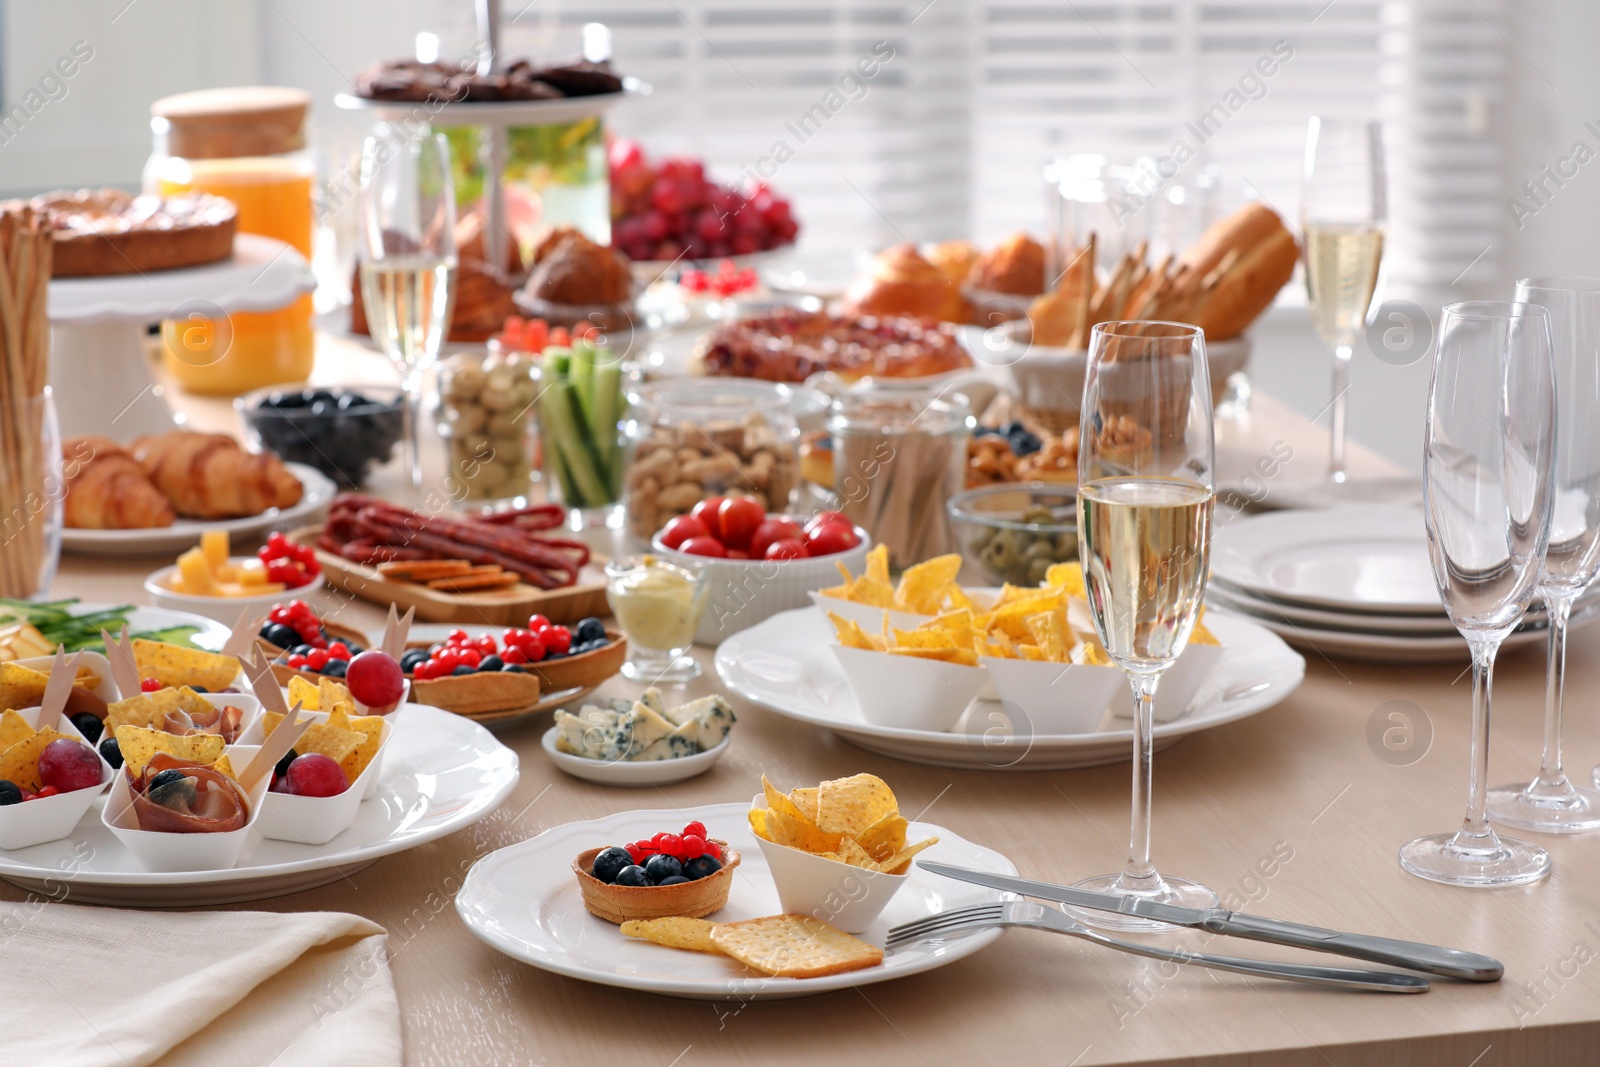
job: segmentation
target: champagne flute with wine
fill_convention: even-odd
[[[1201,613],[1207,577],[1215,489],[1213,415],[1203,330],[1187,324],[1144,321],[1100,323],[1092,329],[1080,427],[1079,472],[1079,532],[1085,582],[1096,632],[1111,661],[1127,675],[1133,692],[1135,718],[1130,845],[1124,870],[1078,883],[1080,887],[1154,902],[1201,908],[1216,906],[1216,895],[1199,883],[1160,875],[1151,862],[1151,785],[1154,695],[1162,675],[1181,654]],[[1085,923],[1121,930],[1162,930],[1166,925],[1123,913],[1080,914]]]
[[[1386,208],[1385,167],[1380,125],[1374,121],[1312,117],[1305,144],[1301,205],[1304,270],[1313,327],[1320,338],[1333,349],[1335,359],[1331,408],[1330,479],[1337,484],[1346,481],[1347,398],[1350,366],[1357,336],[1362,330],[1377,285],[1383,249]]]
[[[421,490],[421,467],[418,430],[422,373],[435,362],[448,326],[455,288],[457,253],[455,242],[455,193],[450,178],[450,148],[442,135],[407,136],[384,123],[364,144],[361,177],[361,216],[360,271],[363,301],[371,335],[383,348],[402,376],[405,395],[405,473],[411,493]]]

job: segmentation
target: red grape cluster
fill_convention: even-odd
[[[609,153],[613,245],[634,260],[714,259],[772,249],[794,242],[799,228],[788,202],[763,183],[756,183],[747,195],[708,179],[701,161],[671,157],[652,167],[637,142],[620,139],[611,142]]]

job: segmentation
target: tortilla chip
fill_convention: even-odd
[[[869,774],[858,774],[850,777],[825,781],[818,786],[818,816],[816,825],[824,832],[857,837],[885,816],[898,810],[894,793],[882,778]]]
[[[329,727],[355,732],[363,735],[362,743],[341,765],[349,781],[353,783],[367,767],[376,755],[381,742],[383,720],[381,716],[352,716],[348,713],[353,706],[348,700],[335,703],[327,721]]]
[[[768,808],[765,825],[771,842],[814,854],[836,852],[840,844],[840,835],[823,831],[797,811],[791,813]]]
[[[856,841],[876,860],[887,859],[904,847],[908,821],[896,811],[886,814],[855,836]]]
[[[949,648],[940,649],[892,648],[886,650],[891,654],[938,661],[973,667],[978,666],[978,655],[971,649]]]
[[[225,753],[212,764],[213,769],[237,782],[238,776],[232,765],[228,755]]]
[[[142,678],[156,677],[164,686],[199,686],[213,692],[225,689],[233,683],[240,670],[238,660],[234,657],[142,638],[134,638],[132,642],[135,662]]]
[[[790,791],[789,796],[791,800],[808,819],[814,823],[816,822],[818,809],[818,789],[814,787],[798,787]]]
[[[914,844],[906,846],[887,859],[877,862],[875,868],[881,872],[893,874],[903,874],[908,867],[911,859],[922,851],[938,842],[938,837],[930,837]]]
[[[843,618],[829,611],[828,616],[835,627],[839,643],[843,647],[869,651],[882,651],[881,640],[869,635],[853,620]]]
[[[293,749],[299,755],[317,753],[327,756],[345,768],[349,759],[356,754],[365,740],[365,735],[356,731],[332,727],[325,723],[316,723],[306,729]],[[346,769],[347,780],[354,781]]]
[[[213,764],[224,754],[225,742],[219,734],[173,735],[162,730],[141,726],[123,725],[116,728],[115,734],[125,767],[131,776],[137,777],[156,754],[163,752],[204,766]]]
[[[297,701],[303,711],[322,711],[320,684],[314,684],[298,674],[290,677],[287,687],[287,698],[291,708]]]
[[[9,780],[21,788],[36,793],[43,785],[38,772],[38,759],[46,747],[54,741],[63,739],[77,741],[60,732],[48,728],[36,732],[9,747],[0,756],[0,779]]]
[[[909,631],[893,628],[894,647],[901,650],[914,649],[954,649],[958,646],[953,636],[942,629],[920,629]]]
[[[705,919],[680,917],[627,920],[620,925],[621,932],[626,936],[648,941],[672,948],[722,955],[721,951],[712,941],[710,934],[717,924]]]
[[[939,611],[946,587],[955,580],[962,566],[962,559],[959,554],[953,553],[930,559],[907,568],[903,573],[895,592],[895,599],[908,610],[924,614],[935,614]]]
[[[144,693],[109,704],[105,723],[107,731],[114,732],[118,727],[126,725],[160,729],[169,713],[181,711],[191,714],[210,713],[215,707],[205,696],[185,686],[180,688],[169,687],[152,693]]]
[[[276,728],[286,717],[283,713],[263,710],[262,715],[263,737],[269,737]]]
[[[31,707],[40,705],[49,675],[15,663],[0,663],[0,707],[11,709]]]
[[[865,564],[864,575],[868,578],[886,585],[890,583],[890,573],[888,549],[886,544],[880,543],[870,550],[865,558]]]
[[[1087,599],[1087,591],[1081,563],[1077,562],[1052,564],[1047,570],[1044,586],[1059,589],[1067,596],[1078,599]]]
[[[33,735],[35,731],[17,711],[8,709],[0,714],[0,753],[3,753],[13,745],[20,742]]]
[[[838,861],[849,865],[868,870],[875,869],[876,859],[871,855],[853,838],[846,836],[841,838],[839,849],[835,857]]]
[[[1029,632],[1046,658],[1053,662],[1066,662],[1072,641],[1072,632],[1066,620],[1063,607],[1041,612],[1027,618],[1026,623]]]
[[[320,676],[318,680],[319,700],[319,710],[330,711],[337,704],[342,702],[348,703],[353,707],[355,703],[350,690],[343,682],[328,676]]]

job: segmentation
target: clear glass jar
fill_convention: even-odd
[[[528,353],[492,351],[485,353],[457,353],[440,363],[436,423],[446,446],[448,477],[464,502],[525,504],[541,475],[540,441],[535,413],[539,387],[538,357]]]
[[[314,226],[312,197],[315,169],[307,138],[310,95],[300,90],[278,87],[246,87],[195,91],[164,98],[151,105],[154,151],[144,170],[144,191],[169,197],[196,190],[231,200],[238,210],[238,232],[263,235],[287,243],[311,261]],[[232,345],[218,361],[198,365],[192,357],[186,360],[175,322],[163,323],[163,365],[188,392],[233,396],[264,386],[307,379],[314,363],[313,297],[306,293],[281,310],[231,313]]]
[[[975,422],[963,395],[940,396],[917,388],[850,390],[837,398],[828,424],[834,447],[834,484],[839,510],[870,533],[875,544],[887,545],[891,568],[900,569],[956,550],[947,513],[949,501],[963,490],[967,439]]]
[[[749,496],[770,513],[787,513],[797,484],[799,432],[792,411],[792,390],[786,385],[750,380],[720,379],[680,379],[652,383],[631,394],[634,412],[629,424],[623,503],[627,532],[635,541],[645,545],[671,518],[688,513],[700,501],[710,497]]]

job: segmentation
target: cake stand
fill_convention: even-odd
[[[228,260],[193,268],[128,275],[57,279],[50,282],[48,312],[52,326],[51,381],[63,437],[97,433],[120,440],[168,431],[181,423],[165,400],[163,387],[154,382],[144,348],[147,324],[160,320],[221,319],[231,312],[263,312],[281,309],[315,288],[315,279],[304,257],[286,243],[262,236],[242,233],[235,236],[234,255]]]

